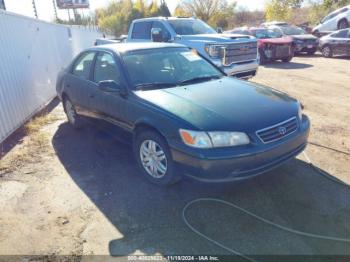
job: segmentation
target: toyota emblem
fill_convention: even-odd
[[[284,127],[280,127],[278,131],[279,131],[279,133],[283,136],[287,133],[287,129]]]

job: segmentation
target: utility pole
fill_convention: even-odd
[[[35,17],[38,19],[38,16],[36,7],[35,0],[32,0],[32,3]]]
[[[4,0],[0,0],[0,9],[6,10],[6,8]]]
[[[55,0],[52,0],[53,5],[54,9],[54,15],[55,13],[56,22],[58,20],[58,16],[57,11]]]

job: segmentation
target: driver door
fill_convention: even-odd
[[[91,101],[90,107],[94,109],[98,117],[111,123],[119,126],[125,128],[129,127],[127,120],[127,98],[123,96],[118,92],[105,92],[99,89],[98,85],[100,81],[111,80],[115,82],[120,86],[126,87],[126,83],[122,75],[121,67],[117,62],[113,54],[108,52],[99,52],[96,57],[96,61],[94,66],[93,77],[93,81],[95,85],[95,90],[94,97]]]

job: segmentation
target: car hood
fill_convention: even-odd
[[[292,38],[290,37],[284,37],[280,38],[275,38],[259,39],[258,42],[261,43],[278,44],[290,44],[292,42]]]
[[[145,101],[154,105],[186,121],[200,130],[213,131],[233,131],[252,132],[275,124],[281,122],[298,115],[298,104],[296,100],[281,92],[256,84],[227,77],[220,79],[192,85],[164,89],[143,91],[136,91],[135,94]]]
[[[184,41],[197,41],[211,43],[227,43],[236,42],[236,41],[241,43],[244,42],[248,42],[257,41],[253,37],[245,35],[233,34],[200,34],[196,35],[182,35],[181,38]]]
[[[296,40],[317,40],[317,37],[314,36],[310,34],[307,34],[303,35],[292,35],[291,37]]]

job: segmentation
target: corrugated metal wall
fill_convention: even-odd
[[[58,72],[69,63],[74,55],[83,49],[91,46],[96,38],[101,37],[101,33],[95,30],[52,24],[7,12],[0,10],[0,143],[9,135],[48,103],[55,95],[55,85]]]

